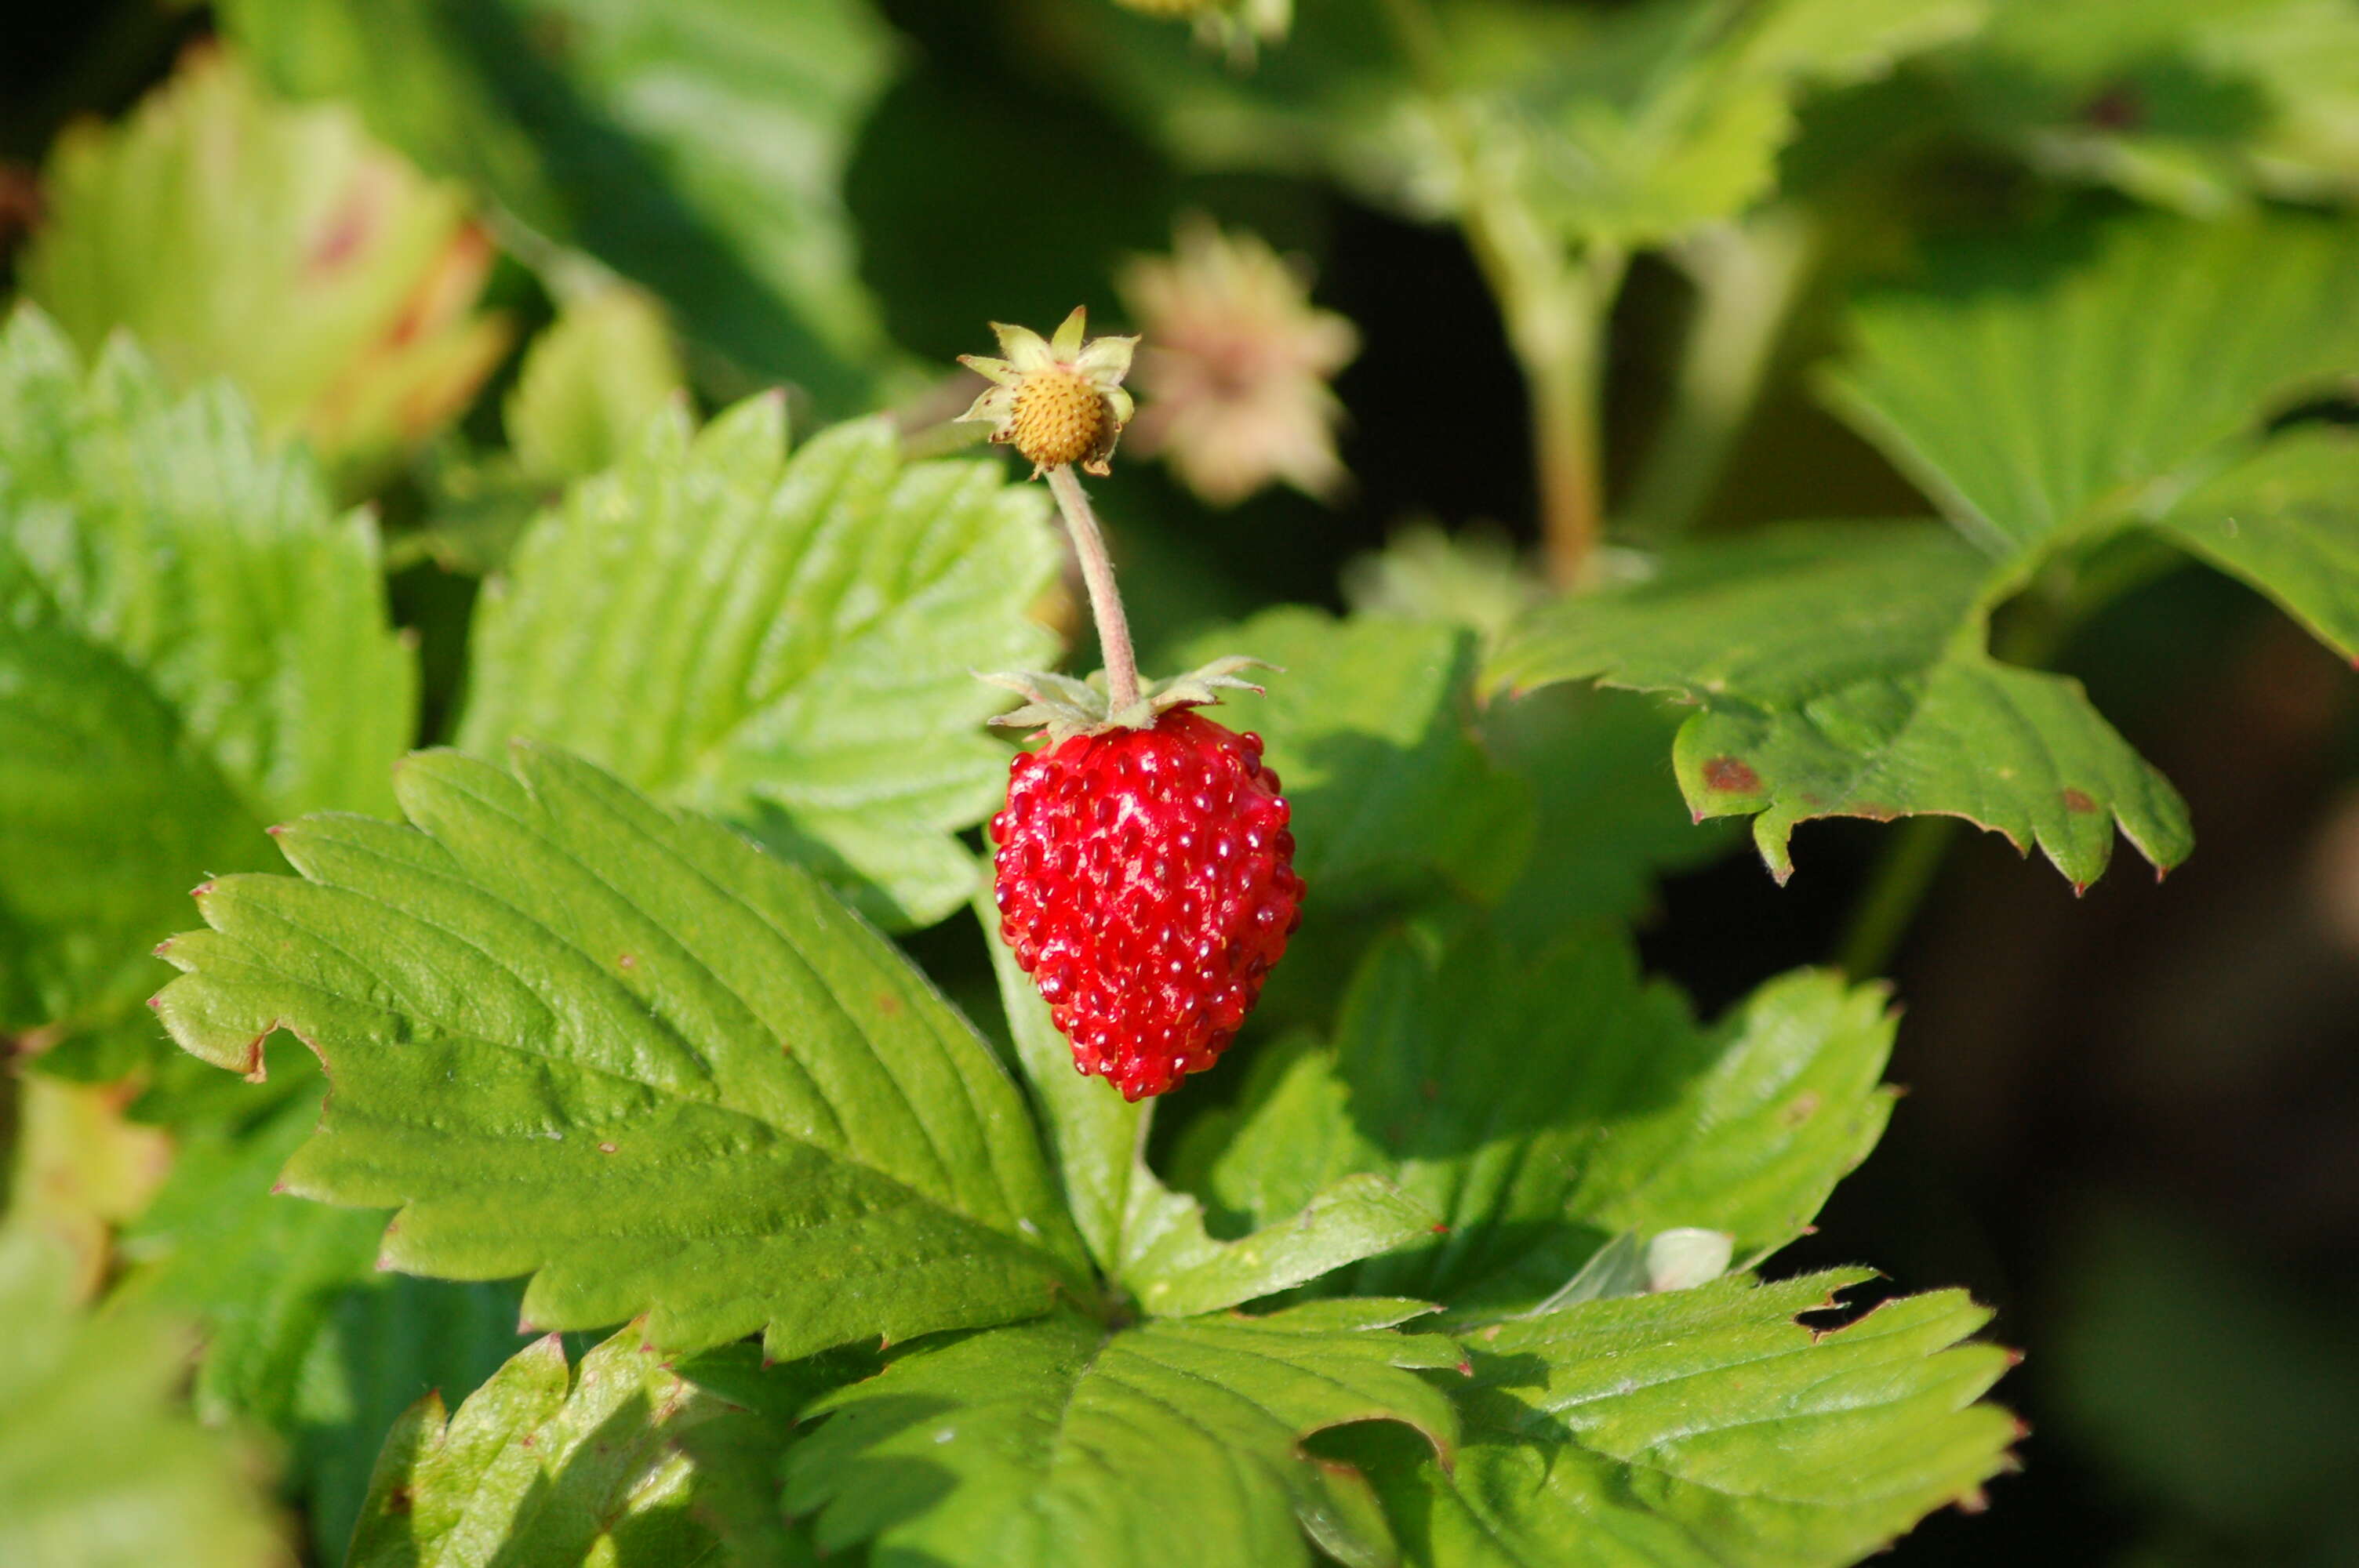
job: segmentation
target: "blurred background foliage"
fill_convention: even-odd
[[[1293,31],[1252,59],[1103,0],[103,0],[22,16],[0,67],[0,266],[86,353],[127,327],[176,385],[225,374],[251,398],[266,435],[306,438],[339,499],[382,516],[397,617],[424,654],[419,741],[449,739],[471,607],[536,507],[620,459],[653,412],[783,384],[800,428],[877,409],[924,433],[964,403],[945,367],[995,319],[1049,323],[1083,300],[1103,330],[1124,325],[1124,276],[1195,212],[1298,258],[1317,306],[1357,328],[1333,381],[1348,481],[1208,506],[1158,463],[1131,460],[1102,486],[1147,664],[1174,668],[1201,629],[1276,602],[1408,607],[1494,633],[1535,599],[1563,482],[1527,432],[1554,400],[1593,406],[1604,514],[1630,546],[1787,517],[1879,517],[1927,510],[1908,479],[1817,401],[1812,368],[1840,349],[1845,301],[1978,237],[2058,236],[2144,208],[2209,222],[2275,206],[2340,214],[2359,189],[2359,9],[2342,0],[1828,0],[1776,9],[1730,47],[1719,4],[1445,1],[1446,80],[1360,0],[1300,0]],[[2182,562],[2060,633],[2052,659],[2186,795],[2202,847],[2165,887],[2120,868],[2082,897],[1991,835],[1951,836],[1920,853],[1931,887],[1889,958],[1908,1011],[1892,1076],[1913,1092],[1788,1268],[1875,1259],[1903,1289],[1967,1284],[2027,1362],[2005,1390],[2034,1433],[1986,1515],[1943,1514],[1898,1546],[1895,1562],[2325,1564],[2359,1561],[2359,708],[2348,670],[2242,586]],[[1523,774],[1536,864],[1601,869],[1487,887],[1506,928],[1638,913],[1646,958],[1714,1011],[1776,970],[1843,952],[1896,831],[1852,819],[1805,827],[1799,876],[1780,889],[1722,823],[1690,827],[1667,761],[1670,719],[1645,699],[1559,688],[1480,715],[1484,752],[1432,765]],[[336,1296],[345,1349],[440,1325],[426,1352],[287,1354],[263,1320],[206,1366],[199,1411],[266,1403],[301,1444],[314,1536],[332,1561],[386,1425],[428,1379],[452,1403],[512,1348],[513,1302],[495,1291],[392,1279]],[[16,1184],[72,1157],[85,1269],[196,1212],[232,1148],[186,1150],[159,1197],[138,1118],[69,1081],[114,1077],[130,1048],[94,1024],[85,1060],[17,1085]],[[1550,385],[1531,260],[1502,211],[1614,267],[1598,285],[1593,385]],[[1386,647],[1339,656],[1291,611],[1256,624],[1254,649],[1298,667],[1272,701],[1348,701]],[[988,994],[983,947],[967,915],[906,939],[954,995]],[[1302,957],[1270,992],[1271,1026],[1321,1012],[1344,968]],[[1353,867],[1380,901],[1390,877],[1485,877],[1482,834],[1439,868]],[[338,1281],[349,1265],[264,1249],[249,1266]],[[186,1248],[138,1293],[169,1308],[192,1266]],[[301,1246],[367,1253],[373,1217]],[[268,1166],[300,1126],[235,1145]],[[0,1260],[0,1291],[64,1289]],[[165,1065],[149,1096],[209,1092]]]

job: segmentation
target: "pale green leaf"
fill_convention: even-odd
[[[545,481],[578,479],[601,471],[625,458],[650,420],[666,403],[685,394],[685,375],[664,314],[656,303],[629,287],[610,287],[566,303],[555,322],[530,343],[505,410],[506,429],[524,472]]]
[[[693,434],[681,410],[658,416],[618,468],[579,484],[537,523],[480,601],[462,745],[488,755],[520,734],[567,746],[658,797],[725,816],[853,890],[866,913],[900,924],[930,925],[969,896],[974,861],[951,834],[984,817],[1004,795],[1007,752],[982,726],[1007,700],[970,672],[1038,666],[1053,651],[1053,636],[1026,613],[1057,570],[1042,493],[1006,483],[999,464],[967,460],[907,463],[886,421],[840,425],[787,456],[781,402],[766,395],[743,403]]]
[[[1448,1338],[1387,1331],[1420,1309],[1414,1303],[1325,1302],[1269,1315],[1152,1323],[1117,1332],[1071,1314],[922,1347],[896,1360],[884,1375],[821,1401],[828,1422],[789,1454],[787,1506],[796,1512],[820,1508],[818,1541],[828,1551],[871,1540],[879,1564],[1031,1564],[1042,1568],[1223,1568],[1310,1563],[1303,1528],[1380,1559],[1390,1542],[1365,1539],[1370,1515],[1339,1504],[1326,1471],[1299,1446],[1308,1434],[1349,1422],[1399,1422],[1446,1460],[1457,1432],[1450,1400],[1410,1369],[1455,1368],[1461,1354]]]
[[[1476,922],[1441,941],[1434,933],[1399,932],[1373,949],[1352,985],[1332,1049],[1299,1038],[1264,1054],[1225,1144],[1203,1161],[1205,1190],[1222,1212],[1261,1224],[1301,1203],[1308,1193],[1357,1173],[1382,1176],[1441,1216],[1447,1228],[1343,1275],[1347,1289],[1446,1300],[1462,1310],[1529,1304],[1549,1295],[1612,1236],[1699,1228],[1732,1235],[1741,1256],[1764,1257],[1804,1232],[1837,1182],[1873,1149],[1889,1113],[1891,1093],[1879,1086],[1894,1028],[1880,988],[1848,988],[1833,974],[1803,970],[1770,982],[1711,1029],[1699,1028],[1670,988],[1643,982],[1625,941],[1600,935],[1560,942],[1534,960],[1517,957]]]
[[[1077,1227],[1100,1268],[1152,1315],[1183,1316],[1218,1310],[1300,1285],[1343,1266],[1412,1241],[1430,1231],[1436,1215],[1385,1182],[1347,1173],[1302,1192],[1298,1202],[1242,1239],[1219,1242],[1208,1234],[1199,1201],[1167,1188],[1145,1162],[1145,1142],[1155,1101],[1128,1103],[1103,1079],[1081,1075],[1037,989],[996,934],[996,911],[979,895],[976,913],[984,926],[1018,1061],[1035,1095]]]
[[[2340,0],[2079,0],[2066,6],[2038,0],[2003,0],[1978,46],[1951,63],[1971,126],[2016,148],[2044,172],[2060,178],[2109,184],[2144,200],[2206,217],[2247,205],[2262,193],[2324,202],[2348,199],[2359,187],[2359,14]]]
[[[21,264],[24,289],[89,353],[118,328],[130,330],[182,385],[225,374],[248,396],[271,439],[299,433],[340,473],[364,481],[463,409],[507,347],[506,325],[471,308],[492,256],[459,188],[433,183],[367,137],[349,107],[283,105],[262,92],[234,57],[203,50],[118,126],[69,126],[44,172],[46,219]]]
[[[1793,1321],[1868,1275],[1839,1271],[1766,1286],[1740,1275],[1689,1291],[1589,1303],[1470,1336],[1473,1379],[1462,1400],[1466,1433],[1451,1471],[1368,1428],[1333,1448],[1370,1466],[1409,1563],[1422,1568],[1836,1568],[1875,1552],[1941,1505],[1978,1501],[1980,1485],[2006,1466],[2017,1423],[2003,1409],[1975,1402],[2010,1363],[2006,1351],[1965,1340],[1990,1314],[1956,1292],[1896,1299],[1831,1332]]]
[[[1483,897],[1495,897],[1515,880],[1528,848],[1531,826],[1529,785],[1495,765],[1473,737],[1469,682],[1472,638],[1457,627],[1375,617],[1340,621],[1315,611],[1288,607],[1194,638],[1177,662],[1190,667],[1232,653],[1266,660],[1281,669],[1257,676],[1267,694],[1229,693],[1214,714],[1231,729],[1261,732],[1291,807],[1299,870],[1316,908],[1330,909],[1444,884]]]
[[[708,1493],[744,1485],[738,1478],[712,1474],[712,1464],[759,1465],[756,1452],[726,1445],[688,1446],[700,1429],[744,1419],[732,1406],[683,1377],[643,1339],[634,1323],[570,1367],[560,1336],[551,1334],[518,1353],[446,1419],[442,1399],[430,1392],[396,1423],[374,1475],[347,1558],[353,1568],[468,1568],[495,1562],[546,1568],[643,1568],[717,1560],[749,1565],[781,1560],[783,1525],[771,1518],[752,1541],[723,1534]]]
[[[2252,459],[2189,492],[2159,518],[2158,530],[2277,601],[2317,638],[2347,658],[2359,659],[2359,440],[2338,427],[2312,427],[2279,438]]]
[[[319,807],[376,810],[390,805],[389,771],[415,722],[414,657],[386,624],[375,532],[364,516],[333,517],[314,470],[299,457],[264,450],[245,404],[224,386],[176,398],[147,362],[119,341],[88,375],[46,317],[21,307],[0,337],[0,1027],[101,1022],[152,981],[146,950],[181,917],[180,895],[205,874],[258,862],[264,825]]]
[[[1792,870],[1787,843],[1797,823],[1828,816],[1955,815],[2003,834],[2023,850],[2036,843],[2077,886],[2093,882],[2109,861],[2115,824],[2158,869],[2178,864],[2192,847],[2184,803],[2090,706],[2076,681],[2000,664],[1983,652],[1984,603],[2002,569],[1953,535],[1927,524],[1792,525],[1668,557],[1653,579],[1571,599],[1538,613],[1495,657],[1491,678],[1521,688],[1572,678],[1669,694],[1699,707],[1674,742],[1674,770],[1697,817],[1756,814],[1756,844],[1780,881]]]
[[[587,763],[520,746],[510,773],[449,752],[415,755],[398,775],[408,826],[324,815],[288,827],[279,846],[301,875],[223,878],[200,901],[210,928],[174,938],[166,956],[186,972],[157,999],[164,1022],[185,1048],[219,1065],[252,1072],[269,1032],[285,1027],[320,1054],[334,1089],[318,1130],[287,1167],[288,1191],[344,1205],[401,1208],[383,1242],[388,1266],[460,1280],[533,1274],[524,1311],[540,1327],[592,1327],[648,1312],[655,1340],[688,1349],[765,1329],[773,1355],[789,1357],[855,1338],[1005,1321],[1040,1311],[1081,1272],[1081,1258],[1017,1094],[982,1042],[906,960],[803,871],[767,857],[718,824],[660,810]]]
[[[2088,255],[2042,257],[2019,248],[1960,257],[1926,289],[1871,297],[1854,312],[1854,354],[1826,383],[1833,404],[1969,533],[2001,557],[2028,559],[2053,544],[2148,516],[2230,442],[2259,436],[2267,416],[2359,370],[2359,320],[2341,303],[2359,291],[2359,238],[2328,223],[2287,218],[2202,225],[2158,220],[2124,223],[2096,234]]]
[[[576,266],[557,247],[582,249],[668,302],[690,340],[763,377],[796,381],[839,415],[864,406],[886,351],[875,308],[858,282],[853,237],[839,189],[854,133],[889,76],[893,38],[864,0],[568,0],[527,5],[517,0],[444,0],[390,6],[362,0],[237,0],[223,7],[227,27],[281,87],[299,95],[355,102],[375,131],[433,172],[464,178],[488,192],[536,241],[532,259],[560,276]]]
[[[10,1334],[9,1354],[0,1360],[0,1404],[9,1414],[0,1428],[0,1561],[27,1568],[147,1568],[163,1562],[196,1568],[255,1568],[290,1561],[231,1444],[171,1407],[184,1349],[177,1336],[132,1314],[91,1320],[75,1308],[70,1261],[44,1237],[15,1227],[0,1231],[0,1319]]]

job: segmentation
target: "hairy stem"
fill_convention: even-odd
[[[1071,464],[1058,464],[1046,470],[1049,483],[1071,535],[1088,591],[1105,665],[1110,711],[1118,715],[1137,703],[1140,694],[1135,654],[1125,612],[1115,583],[1113,567],[1093,510]]]
[[[1626,519],[1633,538],[1661,545],[1690,530],[1706,505],[1754,407],[1785,324],[1815,254],[1815,237],[1807,220],[1789,210],[1772,209],[1744,223],[1704,230],[1680,246],[1676,258],[1696,288],[1696,308],[1685,342],[1670,413],[1633,486]]]
[[[1837,965],[1854,980],[1878,976],[1887,968],[1934,882],[1961,827],[1960,819],[1949,816],[1914,816],[1896,829],[1852,915],[1839,946]]]

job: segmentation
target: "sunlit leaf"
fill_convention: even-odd
[[[1965,1340],[1990,1314],[1956,1292],[1896,1299],[1832,1332],[1794,1321],[1869,1276],[1854,1270],[1762,1285],[1741,1275],[1688,1291],[1593,1302],[1468,1336],[1473,1375],[1462,1401],[1466,1437],[1451,1469],[1369,1427],[1329,1446],[1370,1467],[1409,1563],[1424,1568],[1718,1568],[1732,1562],[1774,1568],[1837,1568],[1879,1550],[1937,1507],[1978,1501],[1980,1486],[2008,1465],[2007,1446],[2019,1429],[2006,1411],[1976,1401],[2010,1363],[2006,1350]]]
[[[180,896],[201,878],[266,860],[265,825],[306,809],[388,807],[390,767],[415,723],[414,657],[386,624],[375,530],[364,515],[336,518],[309,462],[261,448],[247,406],[223,385],[179,397],[129,345],[117,343],[88,374],[46,317],[21,307],[0,337],[0,1027],[102,1022],[136,1001],[156,975],[146,951],[184,914]]]
[[[1027,614],[1057,570],[1042,492],[1007,484],[999,465],[970,460],[905,463],[889,426],[877,419],[833,427],[787,456],[781,403],[759,396],[693,432],[678,408],[649,424],[618,468],[576,485],[531,530],[479,605],[462,745],[488,755],[521,734],[575,751],[659,797],[726,816],[851,890],[867,913],[899,925],[930,925],[969,896],[975,863],[951,834],[984,818],[1004,795],[1007,752],[982,726],[1007,699],[970,672],[1037,667],[1053,653],[1053,636]]]
[[[788,1507],[820,1509],[819,1543],[830,1551],[873,1539],[883,1561],[1112,1568],[1309,1563],[1306,1528],[1346,1561],[1381,1559],[1390,1543],[1360,1533],[1381,1517],[1337,1504],[1357,1477],[1335,1475],[1302,1452],[1301,1439],[1326,1427],[1365,1422],[1402,1422],[1427,1451],[1448,1457],[1457,1428],[1450,1400],[1409,1369],[1455,1368],[1460,1351],[1446,1337],[1387,1331],[1420,1310],[1415,1303],[1333,1300],[1266,1316],[1151,1323],[1116,1332],[1071,1314],[921,1347],[896,1360],[884,1375],[821,1401],[827,1422],[789,1456]]]
[[[174,938],[167,957],[186,973],[158,996],[158,1012],[185,1048],[221,1065],[253,1072],[268,1033],[283,1027],[315,1048],[334,1087],[319,1128],[286,1168],[288,1191],[346,1205],[400,1208],[382,1244],[387,1265],[452,1279],[532,1275],[524,1314],[539,1327],[594,1327],[650,1311],[649,1336],[668,1347],[694,1348],[764,1329],[773,1356],[789,1357],[853,1339],[1009,1320],[1046,1310],[1081,1260],[1020,1099],[983,1044],[908,963],[812,879],[705,819],[665,813],[584,762],[520,747],[511,773],[451,752],[416,755],[399,774],[407,826],[325,815],[291,824],[278,842],[300,875],[223,878],[200,902],[210,928]]]
[[[88,354],[118,328],[130,330],[180,385],[225,374],[248,396],[271,439],[299,433],[341,474],[364,481],[462,410],[507,346],[506,325],[471,309],[492,258],[488,241],[468,222],[465,192],[428,179],[368,137],[349,107],[281,104],[260,90],[236,58],[205,50],[119,125],[71,126],[58,144],[44,178],[49,216],[21,264],[24,288]]]
[[[805,0],[788,7],[747,0],[579,0],[527,5],[513,0],[448,0],[389,6],[361,0],[234,0],[223,7],[231,32],[285,91],[355,102],[375,132],[433,172],[470,179],[542,243],[584,250],[668,302],[690,340],[759,375],[797,382],[837,415],[862,407],[886,351],[874,305],[860,286],[839,188],[853,132],[888,76],[892,38],[864,0]]]

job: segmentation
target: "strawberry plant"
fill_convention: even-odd
[[[2200,815],[2075,672],[2085,640],[2200,569],[2253,589],[2341,662],[2359,661],[2359,156],[2347,135],[2359,22],[2306,0],[2056,8],[2037,1],[1027,0],[1003,16],[856,0],[377,6],[353,0],[225,0],[54,45],[57,103],[14,112],[0,200],[11,299],[0,335],[0,1037],[6,1043],[0,1562],[413,1564],[1844,1565],[2012,1496],[2014,1323],[1939,1277],[1880,1280],[1829,1200],[1886,1134],[1901,1008],[1885,971],[1976,827],[2090,891],[2123,839],[2162,877],[2194,851]],[[1323,202],[1391,247],[1347,300],[1256,224],[1353,261],[1287,213]],[[1693,929],[1685,889],[1739,879],[1778,916]],[[1700,1005],[1669,972],[1701,947],[1742,975]],[[1480,516],[1503,449],[1529,462],[1492,532]],[[1850,912],[1795,915],[1816,872]]]

